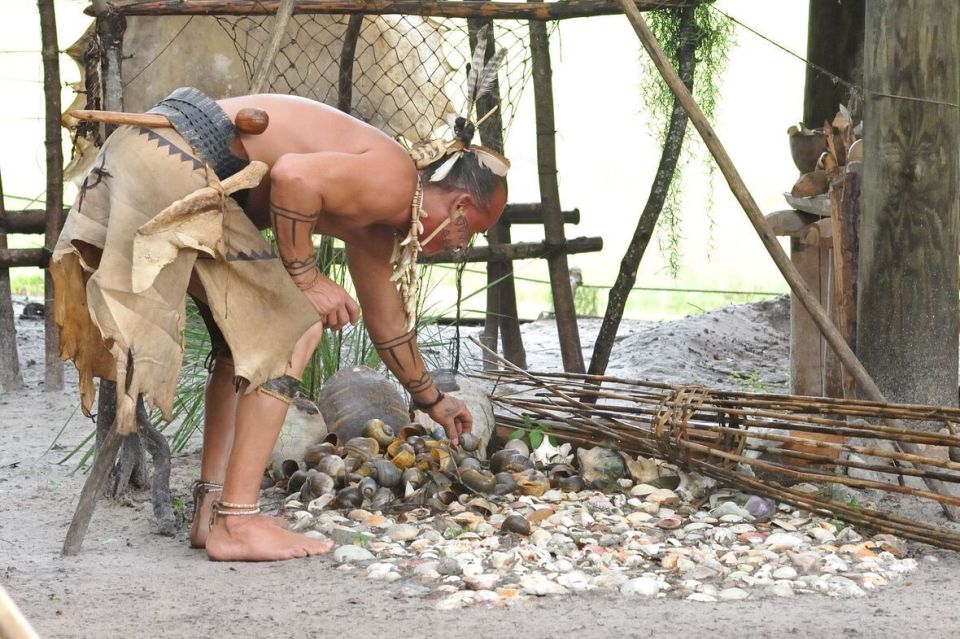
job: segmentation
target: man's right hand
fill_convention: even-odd
[[[318,278],[316,273],[312,272],[295,279],[300,287],[312,279],[317,278],[308,288],[301,289],[320,317],[325,327],[334,330],[339,330],[348,324],[355,324],[359,318],[359,306],[342,287],[321,273]]]

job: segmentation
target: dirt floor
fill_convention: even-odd
[[[615,594],[592,594],[536,599],[507,608],[437,611],[433,600],[405,593],[402,581],[386,584],[341,571],[328,557],[274,564],[219,564],[188,548],[184,529],[172,538],[155,535],[147,494],[138,494],[124,503],[100,501],[79,557],[61,558],[60,550],[84,477],[57,461],[89,432],[90,423],[75,414],[55,451],[48,448],[78,404],[74,376],[68,366],[68,388],[61,392],[42,392],[42,322],[19,321],[18,329],[27,390],[0,395],[0,423],[4,434],[0,451],[0,581],[43,637],[290,637],[321,636],[372,637],[397,636],[424,637],[728,637],[957,637],[960,630],[960,556],[922,546],[912,547],[921,566],[905,580],[860,599],[836,599],[819,595],[714,604],[675,600],[634,600]],[[786,387],[785,301],[735,307],[668,324],[625,324],[610,373],[729,387],[760,386],[773,391]],[[538,322],[523,329],[533,365],[542,369],[560,366],[555,333],[549,322]],[[174,458],[173,492],[188,504],[188,486],[197,475],[198,453],[194,450]],[[598,322],[583,322],[584,345],[591,345]]]

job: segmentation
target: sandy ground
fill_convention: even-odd
[[[89,422],[75,415],[56,450],[47,449],[78,403],[74,378],[68,366],[68,388],[61,392],[42,392],[42,324],[20,320],[18,331],[27,390],[0,395],[0,423],[4,433],[0,452],[0,581],[43,637],[294,637],[317,636],[376,637],[618,637],[956,637],[960,631],[960,556],[921,546],[913,547],[921,567],[902,582],[861,599],[841,600],[818,595],[715,604],[673,600],[636,601],[611,593],[539,599],[509,608],[437,612],[432,599],[405,596],[402,581],[387,585],[341,571],[328,557],[276,564],[219,564],[188,548],[184,529],[171,539],[155,534],[147,494],[136,494],[125,502],[100,501],[79,557],[62,558],[59,553],[84,477],[57,461],[89,432]],[[667,324],[630,323],[624,326],[609,372],[645,378],[736,387],[748,379],[774,391],[788,385],[784,301],[734,307]],[[559,355],[555,332],[548,321],[523,328],[533,367],[558,369]],[[198,471],[196,450],[174,458],[173,493],[189,503],[188,487]],[[583,322],[584,344],[590,346],[599,322]]]

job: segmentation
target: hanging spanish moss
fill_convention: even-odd
[[[694,11],[697,72],[694,79],[693,94],[709,119],[714,118],[720,95],[720,81],[726,66],[729,51],[734,41],[734,24],[719,12],[713,11],[708,4],[700,4]],[[661,251],[665,253],[671,275],[676,276],[681,266],[680,235],[680,211],[683,182],[682,176],[683,168],[693,160],[702,158],[711,178],[708,182],[707,214],[712,210],[712,178],[715,167],[707,155],[702,153],[702,143],[698,136],[686,136],[683,147],[682,159],[678,165],[660,216],[658,239]],[[660,145],[664,143],[674,103],[674,96],[650,61],[643,55],[643,75],[641,81],[641,99],[645,111],[654,115]],[[647,14],[648,23],[674,67],[679,67],[678,55],[683,37],[681,27],[682,8],[664,8]]]

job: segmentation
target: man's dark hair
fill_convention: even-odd
[[[435,182],[430,182],[430,178],[451,156],[446,156],[432,163],[422,171],[422,178],[424,186],[436,186],[447,192],[462,190],[470,194],[480,206],[487,207],[499,185],[506,187],[506,180],[479,163],[476,153],[465,152],[443,179]]]

